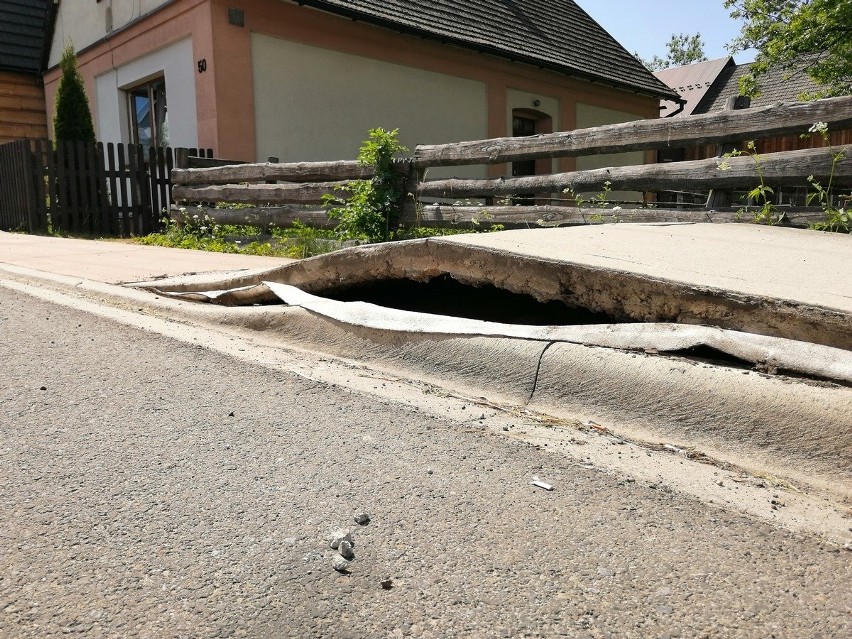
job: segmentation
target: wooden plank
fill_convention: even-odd
[[[132,216],[132,206],[129,169],[126,145],[120,142],[117,147],[119,182],[119,186],[121,197],[121,217],[119,227],[119,235],[124,236],[129,235],[130,223]]]
[[[187,159],[187,169],[204,169],[218,167],[246,164],[246,161],[217,158],[205,157],[202,155],[195,155],[191,154]],[[206,152],[212,152],[211,150],[207,150]],[[205,153],[203,150],[199,153]]]
[[[156,191],[158,203],[156,208],[152,207],[152,227],[159,228],[161,219],[168,214],[169,203],[168,199],[169,187],[169,169],[167,168],[166,149],[159,147],[156,150],[156,160],[155,167],[152,168],[152,191]]]
[[[355,161],[339,161],[333,162],[269,163],[245,164],[203,169],[175,169],[171,177],[173,184],[197,185],[229,184],[247,182],[259,182],[271,180],[294,182],[324,182],[363,179],[368,179],[374,175],[373,167],[364,167]]]
[[[34,182],[34,178],[36,159],[36,155],[31,149],[31,145],[29,140],[22,140],[20,144],[20,155],[22,166],[22,172],[21,174],[22,182],[19,187],[24,199],[24,205],[23,209],[26,215],[27,225],[26,227],[29,233],[34,233],[38,228],[37,208],[38,192]]]
[[[45,164],[48,151],[50,150],[46,146],[46,140],[42,139],[36,139],[32,141],[33,145],[33,178],[36,195],[35,210],[35,225],[31,232],[45,232],[47,228],[48,202],[47,203],[48,192],[46,178]]]
[[[171,147],[166,147],[166,164],[164,178],[165,192],[166,212],[161,217],[158,228],[162,228],[164,219],[168,218],[168,212],[171,208],[171,173],[175,165],[175,156]]]
[[[47,139],[46,144],[47,174],[48,178],[47,188],[49,197],[48,212],[51,227],[55,232],[61,214],[60,211],[58,184],[58,171],[56,159],[56,152],[51,141]]]
[[[99,229],[99,233],[103,235],[110,235],[110,215],[106,173],[106,164],[105,151],[103,142],[97,142],[94,146],[93,152],[95,164],[93,168],[94,178],[97,185],[98,203],[97,225]]]
[[[452,179],[423,182],[417,188],[417,198],[431,197],[440,198],[498,197],[531,192],[555,192],[570,189],[578,193],[602,190],[607,182],[614,191],[709,190],[713,188],[755,188],[759,183],[754,159],[747,155],[727,160],[730,167],[726,170],[718,166],[720,159],[714,158],[703,160],[608,168],[557,174],[483,180]],[[766,184],[790,185],[806,184],[809,175],[826,185],[832,169],[832,157],[825,148],[783,152],[763,155],[759,158],[760,168]],[[852,183],[852,157],[845,157],[834,166],[835,185]]]
[[[150,220],[151,216],[150,181],[146,168],[145,161],[145,149],[140,144],[135,147],[137,180],[139,185],[138,194],[139,200],[135,207],[136,215],[134,222],[133,229],[134,233],[141,236],[147,234],[152,225]]]
[[[86,142],[84,146],[86,152],[84,168],[86,173],[87,181],[85,193],[86,193],[86,207],[88,212],[90,229],[93,234],[103,234],[104,230],[101,223],[102,210],[101,201],[103,186],[99,181],[99,172],[98,168],[100,164],[97,143]]]
[[[54,223],[54,231],[61,231],[68,232],[71,230],[72,222],[71,184],[68,169],[69,144],[64,141],[57,141],[56,146],[57,182],[57,192],[59,207],[58,219]]]
[[[414,149],[413,162],[417,168],[499,163],[535,159],[566,157],[640,150],[697,146],[805,133],[816,122],[825,122],[833,129],[852,128],[852,95],[811,102],[782,103],[734,111],[725,111],[679,118],[661,118],[518,138],[503,138],[436,145],[420,145]]]
[[[202,216],[206,215],[218,224],[227,225],[247,225],[265,228],[272,226],[283,228],[289,228],[297,221],[312,227],[329,229],[335,227],[339,222],[329,219],[325,208],[305,208],[297,206],[271,207],[259,207],[236,209],[222,209],[207,207],[192,207],[188,209],[183,209],[173,206],[170,210],[170,217],[180,224],[186,217],[198,214]]]
[[[172,187],[172,197],[174,201],[243,203],[256,205],[271,204],[317,204],[322,202],[322,196],[330,192],[339,197],[347,197],[347,193],[341,190],[342,182],[324,182],[326,183],[230,185],[193,188],[177,184]]]
[[[67,146],[69,163],[69,180],[71,187],[71,227],[69,230],[74,233],[81,233],[84,228],[84,221],[85,217],[83,208],[84,197],[83,180],[83,161],[82,142],[69,142]]]
[[[157,147],[149,147],[148,152],[148,161],[145,170],[145,175],[148,182],[150,195],[149,205],[144,212],[143,218],[143,228],[146,229],[142,234],[147,234],[153,226],[153,221],[159,218],[158,212],[160,205],[160,200],[159,193],[156,182],[157,170]]]
[[[107,227],[110,235],[119,235],[119,196],[114,143],[111,142],[106,145],[105,160],[107,167],[107,181],[106,181],[108,193],[108,218]]]
[[[122,237],[128,237],[133,234],[133,228],[136,218],[136,207],[139,200],[139,185],[137,184],[136,161],[136,147],[131,144],[124,145],[124,151],[127,155],[127,159],[125,167],[125,182],[127,190],[122,192],[125,197],[124,203],[125,209],[121,221],[121,233]]]
[[[480,227],[485,228],[493,224],[503,224],[508,227],[527,226],[539,227],[609,223],[646,222],[754,222],[755,207],[742,211],[731,208],[717,211],[676,209],[628,208],[618,210],[601,208],[549,206],[485,206],[481,207],[438,205],[422,206],[417,214],[409,208],[400,219],[404,225],[412,225],[446,227],[471,224],[475,219]],[[824,212],[817,210],[787,210],[779,208],[779,212],[784,210],[790,226],[805,227],[810,223],[824,219]]]

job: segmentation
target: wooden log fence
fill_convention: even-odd
[[[784,182],[806,184],[809,176],[823,183],[827,182],[832,173],[832,157],[824,148],[767,154],[759,157],[759,168],[754,158],[747,156],[734,157],[721,161],[715,158],[704,160],[608,168],[555,174],[485,180],[459,179],[437,180],[419,183],[416,195],[423,197],[459,199],[463,198],[508,196],[525,192],[551,192],[569,189],[577,193],[602,190],[605,186],[618,191],[655,191],[685,189],[708,190],[721,186],[730,189],[755,187],[759,181],[758,168],[767,184],[776,184]],[[836,184],[849,184],[852,179],[852,155],[839,161],[834,167],[833,173]]]
[[[575,205],[573,196],[563,192],[586,193],[609,189],[621,191],[750,190],[762,183],[768,186],[807,187],[809,177],[826,185],[830,176],[835,186],[852,186],[852,150],[836,162],[830,149],[820,148],[749,156],[607,168],[545,175],[483,179],[424,179],[427,168],[498,163],[734,142],[742,149],[748,141],[807,131],[815,122],[825,122],[831,129],[852,127],[852,96],[805,103],[785,104],[672,119],[647,120],[519,138],[505,138],[416,147],[411,157],[397,162],[396,170],[405,184],[406,201],[400,203],[401,224],[441,226],[487,222],[516,226],[595,223],[602,221],[748,221],[752,216],[733,207],[710,210],[687,210],[655,208],[631,208],[615,213]],[[172,171],[173,200],[189,202],[220,202],[274,206],[274,213],[206,210],[219,223],[244,223],[251,218],[282,226],[291,225],[295,219],[323,227],[321,209],[304,207],[321,203],[323,194],[345,195],[339,188],[349,180],[368,179],[372,173],[354,162],[292,163],[266,163],[201,169],[184,169]],[[802,226],[822,215],[819,211],[782,208],[788,222]],[[515,196],[531,193],[565,205],[505,205]],[[495,206],[458,206],[456,200],[501,201]]]
[[[418,147],[413,151],[413,164],[419,169],[434,167],[501,163],[515,161],[695,146],[773,137],[806,132],[815,122],[825,122],[833,128],[852,128],[852,95],[806,103],[782,103],[756,108],[733,111],[724,111],[687,117],[640,120],[593,128],[516,138],[505,138]]]

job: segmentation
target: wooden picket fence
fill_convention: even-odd
[[[108,236],[126,236],[146,234],[158,229],[164,213],[170,206],[171,172],[175,165],[175,158],[202,155],[212,158],[212,150],[162,148],[110,143],[52,142],[42,138],[17,141],[0,146],[0,230],[22,230],[34,233],[50,232]]]
[[[830,176],[838,188],[852,185],[852,151],[836,163],[826,147],[759,155],[759,163],[749,156],[627,166],[530,176],[483,179],[425,179],[427,168],[499,164],[521,161],[712,145],[745,147],[745,141],[799,134],[821,121],[833,129],[852,129],[852,96],[805,103],[788,103],[688,117],[647,120],[527,137],[505,138],[416,147],[411,157],[400,160],[396,166],[407,197],[400,204],[399,222],[405,225],[445,226],[480,220],[511,226],[586,224],[615,218],[621,221],[748,221],[735,201],[719,205],[719,198],[711,198],[703,210],[657,207],[652,196],[645,206],[624,204],[619,211],[578,206],[566,192],[629,191],[646,193],[698,191],[718,193],[752,189],[761,182],[776,188],[807,187],[809,177],[827,185]],[[291,225],[294,220],[317,226],[330,226],[325,210],[318,205],[326,193],[338,193],[346,180],[370,178],[370,171],[353,162],[265,163],[202,169],[177,169],[172,172],[172,198],[177,202],[222,202],[254,205],[243,209],[205,209],[218,223]],[[823,215],[813,208],[781,207],[789,224],[803,226]],[[540,204],[512,206],[513,198],[532,193]],[[478,199],[479,205],[455,203]]]

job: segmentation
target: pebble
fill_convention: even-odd
[[[354,552],[352,543],[348,541],[345,540],[341,541],[337,550],[344,559],[350,560],[354,559]]]
[[[355,515],[354,520],[357,524],[361,525],[365,525],[370,522],[371,518],[368,513],[362,513]]]
[[[335,555],[332,561],[332,565],[333,569],[337,571],[342,573],[348,571],[351,562],[339,555]]]
[[[354,544],[353,538],[350,529],[339,529],[332,534],[332,538],[330,546],[333,549],[338,549],[340,545],[344,541],[350,544]]]

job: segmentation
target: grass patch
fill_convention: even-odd
[[[232,253],[301,259],[329,252],[360,243],[342,239],[335,230],[314,228],[298,222],[287,228],[271,227],[267,228],[244,225],[221,225],[214,222],[209,216],[197,214],[186,218],[183,225],[164,217],[164,230],[134,239],[139,244],[227,253]],[[483,228],[478,224],[471,228],[454,227],[446,228],[420,227],[399,227],[388,234],[392,240],[401,240],[502,230],[502,225],[493,225]]]

